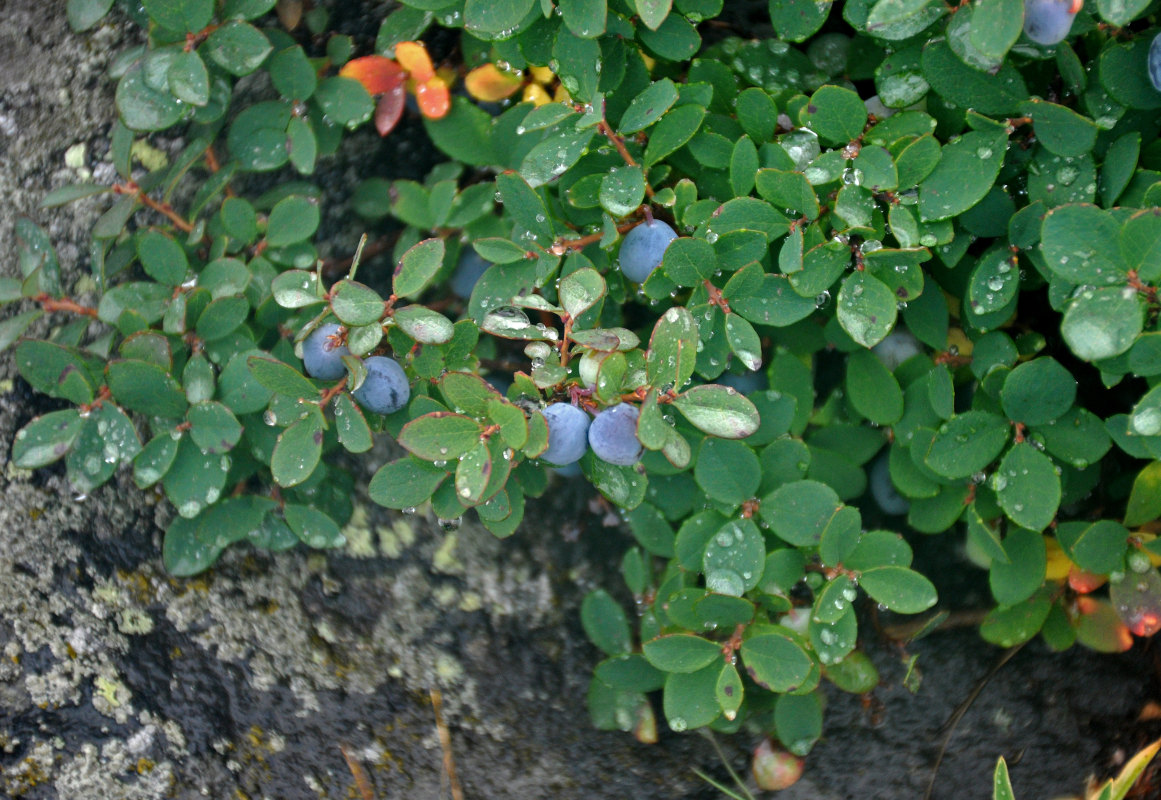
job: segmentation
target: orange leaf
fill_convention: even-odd
[[[394,60],[378,55],[371,55],[351,60],[340,69],[339,76],[354,78],[360,82],[367,91],[373,95],[385,93],[402,86],[405,76],[403,69]]]
[[[400,65],[420,84],[424,83],[435,77],[435,71],[430,58],[422,42],[400,42],[395,47],[395,56]]]
[[[498,102],[518,92],[523,84],[523,76],[518,73],[500,70],[493,64],[486,64],[469,72],[465,78],[465,86],[469,94],[477,100],[488,102]]]
[[[1081,570],[1079,567],[1073,566],[1070,570],[1068,576],[1068,582],[1070,587],[1079,594],[1087,594],[1092,592],[1107,582],[1107,576],[1099,575]]]
[[[450,95],[446,83],[437,76],[416,87],[416,96],[419,107],[423,115],[431,119],[439,119],[446,115],[450,108]]]

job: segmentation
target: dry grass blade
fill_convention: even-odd
[[[463,800],[463,793],[457,777],[451,743],[450,732],[445,723],[442,716],[442,695],[438,689],[430,689],[430,694],[441,747],[443,754],[443,767],[450,785],[453,800]]]
[[[340,749],[345,760],[354,778],[357,787],[363,800],[374,800],[374,795],[368,775],[361,765],[353,756],[345,743],[340,743]]]

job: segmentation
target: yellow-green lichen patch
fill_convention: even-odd
[[[448,574],[463,574],[464,566],[455,556],[455,550],[458,539],[458,535],[454,532],[447,535],[433,556],[433,567],[436,571]]]

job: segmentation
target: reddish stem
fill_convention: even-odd
[[[98,314],[97,308],[81,305],[70,299],[64,298],[54,298],[45,293],[41,293],[32,298],[36,302],[40,303],[43,309],[47,312],[61,311],[97,318]]]

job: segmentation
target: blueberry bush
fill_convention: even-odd
[[[1007,648],[1040,635],[1049,647],[1121,651],[1161,628],[1161,326],[1161,94],[1155,6],[1144,0],[973,0],[951,7],[938,0],[768,0],[405,0],[357,37],[330,33],[327,6],[265,0],[116,0],[116,10],[147,29],[147,45],[125,52],[111,68],[119,117],[110,137],[118,183],[63,185],[44,199],[45,208],[99,195],[109,198],[87,255],[100,300],[89,306],[67,295],[49,236],[30,219],[18,224],[19,276],[0,279],[0,298],[15,309],[0,325],[0,340],[31,387],[68,405],[32,420],[14,439],[12,463],[28,470],[60,462],[77,491],[93,490],[126,465],[140,488],[159,487],[176,511],[164,537],[164,563],[175,576],[207,570],[225,547],[340,546],[354,487],[333,453],[366,453],[381,436],[399,446],[365,488],[372,501],[393,509],[427,508],[446,521],[472,514],[496,536],[510,536],[559,468],[578,471],[623,516],[634,538],[617,580],[587,596],[580,611],[585,631],[602,653],[587,696],[594,724],[654,741],[659,707],[669,729],[760,733],[763,757],[797,770],[822,731],[822,685],[865,694],[879,677],[858,643],[862,608],[917,615],[937,604],[934,583],[912,567],[912,537],[938,534],[984,569],[996,604],[980,627],[984,639]],[[421,181],[367,178],[349,202],[377,239],[345,261],[318,257],[319,208],[337,201],[314,176],[360,125],[389,136],[405,116],[417,120],[444,159]],[[140,165],[137,143],[160,131],[181,133],[185,148],[165,164]],[[100,25],[115,0],[68,0],[75,29]],[[44,339],[23,336],[45,314],[55,325]]]

